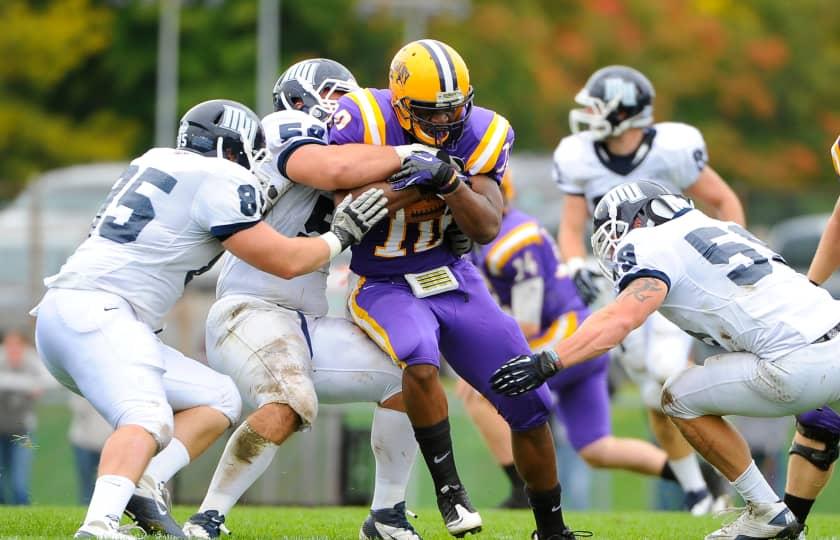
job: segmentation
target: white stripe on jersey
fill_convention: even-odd
[[[448,54],[444,51],[438,42],[434,40],[427,39],[420,41],[429,47],[435,56],[441,68],[444,79],[445,92],[451,92],[456,90],[452,75],[454,68],[449,60]]]

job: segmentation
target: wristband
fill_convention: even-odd
[[[332,232],[326,232],[328,233],[321,234],[320,238],[326,242],[330,250],[330,255],[329,260],[333,259],[340,254],[343,250],[342,244],[337,235]]]
[[[578,256],[579,257],[571,257],[568,261],[564,262],[569,275],[573,275],[579,270],[585,266],[585,262],[583,258]]]
[[[454,170],[453,173],[449,180],[444,184],[437,189],[437,193],[441,195],[448,195],[452,193],[457,189],[461,182],[461,174]]]

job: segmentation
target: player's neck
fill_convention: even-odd
[[[607,138],[604,142],[607,149],[611,154],[619,156],[624,156],[632,154],[638,149],[644,138],[644,130],[641,128],[630,128],[619,136]]]

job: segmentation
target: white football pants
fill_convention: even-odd
[[[220,411],[233,423],[237,422],[241,409],[241,400],[231,379],[188,357],[161,342],[148,325],[138,320],[130,304],[121,297],[107,292],[66,289],[49,289],[37,308],[36,345],[41,358],[52,375],[67,388],[87,398],[98,412],[114,427],[131,424],[141,426],[154,436],[161,449],[167,445],[173,434],[173,412],[200,406],[209,406]]]
[[[244,401],[254,408],[270,403],[286,403],[301,416],[302,429],[308,428],[317,416],[318,403],[382,402],[401,391],[402,371],[356,325],[347,319],[330,317],[311,318],[259,298],[242,295],[230,295],[218,300],[209,311],[206,328],[206,345],[208,361],[213,368],[232,377],[238,387]]]
[[[727,353],[709,357],[703,366],[694,367],[680,373],[668,380],[662,392],[662,402],[665,413],[678,418],[691,419],[706,415],[735,415],[757,417],[775,417],[793,415],[836,402],[840,399],[840,336],[829,341],[804,347],[774,361],[766,361],[751,353]]]

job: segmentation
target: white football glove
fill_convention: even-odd
[[[377,223],[387,215],[388,211],[386,207],[388,201],[382,189],[372,188],[359,195],[354,201],[352,194],[348,194],[334,210],[331,232],[340,240],[342,250],[359,242],[366,233]]]

